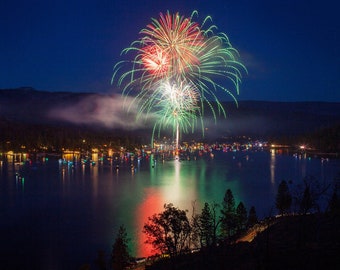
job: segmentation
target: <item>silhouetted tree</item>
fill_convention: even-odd
[[[216,210],[217,204],[215,203],[209,205],[209,203],[205,203],[201,213],[193,217],[193,223],[192,228],[195,233],[194,238],[199,241],[199,246],[200,248],[204,247],[215,246],[217,241],[217,228],[219,224],[218,218],[216,214]]]
[[[220,219],[221,221],[221,233],[222,237],[228,237],[228,238],[234,234],[235,230],[235,221],[236,215],[235,202],[234,197],[231,190],[229,189],[228,189],[225,194],[223,199]]]
[[[213,221],[213,230],[212,241],[212,245],[215,246],[217,245],[218,236],[217,236],[219,225],[220,227],[220,219],[217,215],[217,209],[219,208],[219,204],[215,203],[212,203],[210,207],[212,217]]]
[[[209,204],[205,203],[203,208],[200,214],[193,215],[191,224],[192,230],[191,237],[196,246],[200,247],[200,248],[208,246],[210,244],[212,232],[212,219]]]
[[[191,247],[202,248],[201,237],[202,232],[200,224],[200,219],[199,219],[201,214],[197,214],[196,211],[196,203],[194,200],[192,210],[192,216],[190,222],[191,229],[190,240],[190,245]]]
[[[199,218],[202,229],[203,234],[203,238],[204,238],[206,243],[209,243],[210,241],[212,229],[212,223],[213,225],[211,212],[209,204],[207,202],[204,205],[204,209],[203,207],[202,212]]]
[[[304,191],[300,206],[300,213],[305,214],[312,208],[313,204],[313,202],[310,191],[310,187],[308,186],[306,186]]]
[[[280,184],[279,183],[278,192],[276,197],[276,201],[275,203],[276,207],[279,212],[279,214],[283,214],[287,213],[290,209],[292,202],[292,197],[289,190],[287,183],[285,180],[282,180]]]
[[[246,208],[243,203],[244,202],[240,202],[237,207],[236,210],[236,228],[238,232],[244,230],[246,228],[247,222],[247,212]]]
[[[331,215],[336,217],[340,217],[340,200],[337,194],[336,188],[333,192],[332,196],[329,202],[329,206],[328,208]]]
[[[258,222],[258,219],[255,208],[256,207],[252,206],[249,211],[247,225],[248,228],[253,226],[254,225]]]
[[[332,185],[328,183],[320,184],[318,180],[313,176],[305,176],[301,184],[298,184],[295,188],[295,194],[294,199],[298,210],[302,213],[306,213],[310,211],[317,211],[317,212],[321,211],[319,203],[320,198],[327,195],[327,191],[330,187]]]
[[[164,207],[165,210],[161,213],[155,214],[151,217],[148,218],[148,222],[144,224],[143,231],[147,236],[147,240],[146,243],[151,244],[154,248],[158,250],[162,253],[169,254],[172,258],[181,253],[189,248],[188,242],[191,231],[191,227],[185,211],[179,209],[175,207],[171,204],[165,204]]]
[[[125,227],[122,224],[119,228],[115,241],[112,247],[111,261],[111,265],[112,269],[116,270],[125,269],[127,266],[129,262],[131,257],[130,256],[128,246],[129,239],[128,239]]]

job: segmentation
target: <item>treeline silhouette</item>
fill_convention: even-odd
[[[268,137],[268,140],[271,142],[279,143],[287,145],[309,145],[307,146],[316,150],[321,151],[325,153],[340,153],[340,123],[330,127],[321,127],[316,130],[311,131],[307,133],[304,133],[299,135],[293,134],[295,135],[290,135],[284,134],[273,136]]]
[[[91,128],[87,126],[79,126],[63,124],[37,124],[16,122],[0,119],[0,150],[7,151],[23,151],[22,146],[25,146],[26,151],[37,151],[61,153],[63,149],[80,150],[91,151],[92,148],[100,148],[104,145],[119,149],[123,145],[132,149],[146,142],[147,135],[144,132],[136,133],[126,131],[105,129],[106,128]]]
[[[63,123],[39,124],[28,123],[17,121],[11,121],[0,117],[0,150],[5,151],[21,151],[23,146],[30,151],[44,151],[61,153],[62,149],[66,148],[74,150],[79,149],[91,150],[91,148],[99,148],[105,145],[116,147],[118,148],[123,145],[128,148],[133,149],[141,145],[150,143],[150,131],[145,130],[133,131],[118,130],[100,127],[90,127],[86,125],[75,125]],[[290,145],[295,145],[306,144],[310,147],[326,153],[340,153],[340,125],[336,125],[331,127],[321,128],[316,131],[300,135],[291,135],[283,134],[259,139],[267,140],[274,143],[280,143]],[[206,143],[214,143],[219,140],[218,138],[207,140],[203,138]],[[193,139],[202,139],[201,136],[195,138],[192,133]],[[191,137],[186,133],[186,138]],[[243,136],[248,134],[239,134]]]

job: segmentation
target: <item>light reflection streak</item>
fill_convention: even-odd
[[[66,168],[63,166],[62,165],[60,171],[61,169],[61,176],[63,184],[65,183],[66,177]]]
[[[175,159],[173,162],[174,166],[174,171],[172,175],[169,175],[169,181],[170,185],[165,188],[163,188],[162,196],[164,201],[168,203],[171,202],[178,202],[179,198],[181,198],[181,190],[180,181],[181,183],[180,174],[180,170],[181,164],[179,160]]]
[[[275,174],[276,160],[276,156],[275,149],[271,149],[270,164],[270,173],[271,183],[274,184],[275,182]]]
[[[143,228],[144,224],[147,222],[148,218],[154,214],[159,213],[163,211],[164,200],[163,200],[162,196],[156,188],[151,187],[144,189],[144,193],[145,193],[143,202],[139,204],[139,205],[136,209],[135,228]],[[137,230],[136,241],[135,246],[136,244],[136,251],[137,257],[147,257],[152,255],[155,253],[151,245],[145,244],[146,239],[147,241],[146,235],[142,231],[142,229]]]
[[[17,190],[22,190],[20,191],[24,192],[25,184],[25,178],[20,176],[16,176],[16,184]]]
[[[182,162],[178,160],[175,160],[171,163],[173,167],[168,171],[167,175],[163,175],[163,180],[168,184],[160,186],[160,192],[161,192],[164,203],[173,203],[175,207],[177,207],[181,209],[190,211],[192,206],[192,201],[197,200],[197,190],[191,186],[196,183],[196,177],[189,174],[188,168],[182,168]]]
[[[81,169],[82,175],[83,180],[85,176],[86,167],[85,164],[82,164]]]
[[[91,177],[93,184],[93,194],[96,198],[98,194],[98,165],[89,165],[91,166],[90,171],[91,169]]]
[[[302,162],[300,168],[301,168],[301,172],[302,178],[303,179],[306,177],[307,173],[306,174],[307,170],[306,158],[304,155],[302,161],[300,158],[299,162]]]
[[[320,166],[320,179],[322,183],[326,182],[324,167],[324,163],[325,159],[321,159]]]

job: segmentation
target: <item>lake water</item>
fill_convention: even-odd
[[[164,203],[172,203],[177,207],[191,211],[194,202],[199,213],[205,202],[221,202],[227,189],[231,189],[237,203],[242,201],[248,210],[254,205],[259,218],[275,214],[275,198],[279,184],[283,179],[291,182],[292,186],[302,182],[303,177],[313,176],[321,183],[332,183],[340,171],[340,160],[323,160],[319,158],[309,158],[267,151],[247,152],[227,152],[217,151],[210,155],[205,155],[182,161],[175,160],[163,161],[145,157],[140,160],[134,159],[132,168],[130,160],[114,160],[110,162],[99,162],[94,165],[77,163],[73,166],[53,160],[19,166],[1,161],[0,174],[0,269],[78,269],[83,264],[88,263],[93,265],[98,250],[104,250],[108,258],[119,226],[123,224],[126,228],[130,241],[131,255],[139,257],[151,255],[151,247],[144,245],[145,238],[142,228],[148,217],[162,211]]]

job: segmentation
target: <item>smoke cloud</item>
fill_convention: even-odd
[[[50,110],[48,114],[50,118],[66,121],[76,124],[99,125],[109,128],[129,130],[133,130],[147,127],[151,125],[152,115],[147,118],[143,117],[136,118],[138,110],[132,97],[123,97],[119,95],[104,96],[93,94],[82,99],[75,103],[69,104],[58,105]]]
[[[141,129],[150,129],[150,132],[158,117],[150,113],[148,116],[142,114],[138,114],[138,103],[133,97],[118,95],[104,95],[94,94],[85,97],[80,100],[57,105],[49,111],[48,115],[50,119],[55,119],[69,122],[75,124],[80,124],[100,126],[112,129],[120,129],[130,131]],[[226,117],[220,116],[215,119],[210,116],[204,116],[203,121],[204,125],[202,129],[199,119],[196,124],[193,136],[202,136],[204,131],[204,137],[209,138],[215,138],[224,135],[261,134],[271,132],[274,125],[267,118],[257,115],[239,114],[237,112]],[[172,132],[169,126],[167,131]]]

